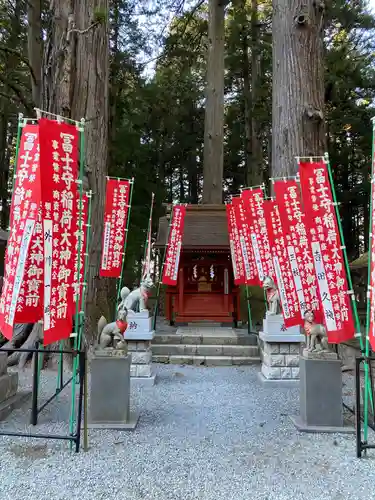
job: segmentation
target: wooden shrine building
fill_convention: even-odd
[[[206,321],[236,325],[240,315],[240,289],[234,283],[228,235],[226,212],[224,205],[188,205],[185,220],[185,225],[180,259],[177,286],[166,286],[164,301],[165,315],[171,324],[182,324]],[[156,246],[163,254],[168,235],[168,228],[171,215],[171,206],[167,206],[167,215],[160,218]]]

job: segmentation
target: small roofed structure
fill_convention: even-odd
[[[215,248],[218,250],[229,250],[229,244],[225,205],[188,205],[186,215],[184,232],[182,244],[185,250],[191,249]],[[159,228],[156,243],[156,247],[163,247],[166,243],[171,212],[171,205],[167,205],[167,215],[159,219]]]
[[[353,270],[358,270],[362,269],[367,270],[368,268],[368,252],[365,252],[356,259],[350,263],[349,267]]]
[[[173,287],[167,285],[165,300],[165,315],[171,324],[176,323],[180,324],[207,321],[237,324],[240,307],[240,300],[239,287],[235,285],[231,260],[226,213],[225,205],[187,205],[177,285]],[[166,216],[160,218],[157,238],[155,247],[161,249],[167,244],[168,230],[172,206],[168,205]]]

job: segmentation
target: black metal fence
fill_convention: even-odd
[[[38,416],[75,378],[73,374],[64,384],[63,377],[63,355],[70,355],[74,358],[78,357],[78,381],[79,385],[78,402],[75,430],[72,434],[66,435],[62,435],[35,433],[28,433],[4,431],[0,430],[0,435],[7,436],[21,437],[69,441],[75,443],[75,451],[79,453],[81,438],[81,426],[83,410],[83,400],[84,396],[86,361],[86,352],[82,350],[48,350],[40,349],[38,344],[35,348],[27,349],[1,348],[0,352],[23,352],[33,354],[33,364],[32,395],[30,424],[36,426],[38,422]],[[54,394],[45,401],[39,407],[39,369],[38,367],[39,355],[47,352],[49,356],[55,354],[61,355],[60,372],[60,383]]]

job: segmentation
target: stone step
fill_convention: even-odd
[[[191,344],[152,344],[152,351],[153,355],[164,355],[169,356],[178,355],[186,355],[191,356],[195,355],[202,356],[212,356],[216,357],[218,356],[241,357],[255,357],[259,356],[259,349],[257,346],[247,345],[234,345],[202,344],[195,345]]]
[[[228,366],[251,365],[260,363],[260,357],[240,356],[211,356],[189,355],[153,355],[153,362],[158,363],[166,363],[182,365],[209,366]]]
[[[220,328],[222,323],[210,321],[198,321],[196,322],[191,322],[187,323],[188,327],[193,327],[197,328],[202,327],[206,328],[210,327],[215,328]]]
[[[243,334],[229,336],[211,335],[196,335],[174,334],[156,334],[152,342],[152,345],[164,344],[173,345],[180,344],[187,345],[185,344],[198,345],[241,345],[258,346],[258,336],[254,334]]]

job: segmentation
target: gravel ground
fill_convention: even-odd
[[[0,500],[72,500],[121,500],[232,500],[337,500],[371,498],[375,476],[375,451],[370,451],[367,459],[355,459],[355,435],[318,435],[298,434],[288,416],[298,413],[298,390],[266,388],[257,381],[257,367],[204,368],[171,366],[156,366],[159,382],[152,388],[137,389],[132,396],[132,403],[142,414],[136,431],[90,431],[89,452],[71,453],[66,443],[16,438],[0,437]],[[64,395],[41,414],[37,432],[67,433],[70,391],[66,389]],[[14,413],[0,428],[28,430],[28,412],[21,410]],[[55,373],[47,372],[42,375],[43,394],[51,394],[55,386]],[[20,376],[23,387],[31,378],[31,372],[27,370]],[[371,434],[370,439],[374,442],[375,436]]]

